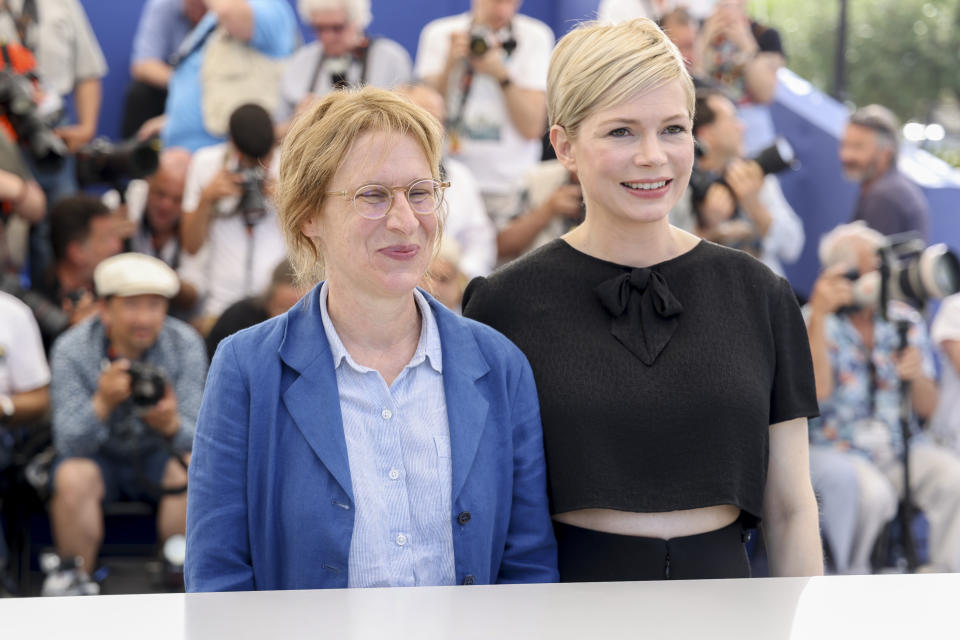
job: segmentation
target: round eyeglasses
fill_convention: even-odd
[[[442,206],[444,191],[451,183],[430,179],[418,179],[404,186],[390,187],[378,184],[370,184],[359,187],[355,192],[343,191],[328,191],[326,195],[337,196],[352,200],[354,208],[361,217],[372,220],[383,218],[392,208],[394,191],[404,191],[409,205],[414,212],[421,215],[433,214]]]

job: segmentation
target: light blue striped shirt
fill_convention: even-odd
[[[348,587],[422,586],[455,584],[452,530],[450,437],[442,375],[441,342],[435,319],[423,294],[413,291],[422,321],[420,338],[414,356],[389,388],[378,371],[358,364],[346,350],[333,325],[327,309],[328,288],[325,282],[320,290],[320,307],[323,326],[333,355],[356,510],[348,563]]]

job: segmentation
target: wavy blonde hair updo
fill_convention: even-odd
[[[650,91],[677,79],[681,80],[687,99],[687,109],[692,122],[694,112],[695,98],[693,83],[678,49],[654,22],[645,17],[616,24],[589,22],[580,25],[561,38],[551,56],[547,87],[547,105],[550,124],[562,126],[571,140],[577,139],[581,124],[592,112],[624,102],[636,94]]]
[[[368,132],[393,133],[410,136],[419,143],[431,168],[432,178],[439,180],[442,151],[443,129],[439,122],[424,109],[395,93],[371,87],[356,90],[343,90],[332,92],[297,117],[284,137],[275,197],[280,225],[285,235],[290,260],[299,283],[309,287],[323,279],[324,265],[321,242],[302,233],[302,225],[321,212],[331,180],[359,136]]]

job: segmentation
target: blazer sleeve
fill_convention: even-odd
[[[186,590],[191,592],[252,590],[256,589],[251,558],[246,487],[250,392],[238,361],[234,340],[228,338],[217,352],[210,369],[198,418],[192,456],[189,467],[186,535],[185,580]]]
[[[525,357],[517,351],[516,356],[520,373],[511,389],[511,404],[515,407],[513,436],[514,452],[514,476],[511,515],[503,554],[497,579],[497,583],[533,583],[558,581],[556,544],[547,499],[546,469],[538,397],[531,368]]]

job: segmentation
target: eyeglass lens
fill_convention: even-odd
[[[391,207],[393,196],[390,189],[382,185],[368,185],[358,189],[354,197],[354,206],[360,215],[367,218],[375,218],[384,217]],[[430,214],[437,210],[442,200],[442,195],[438,183],[432,180],[423,180],[411,184],[406,190],[406,196],[411,208],[418,214]]]

